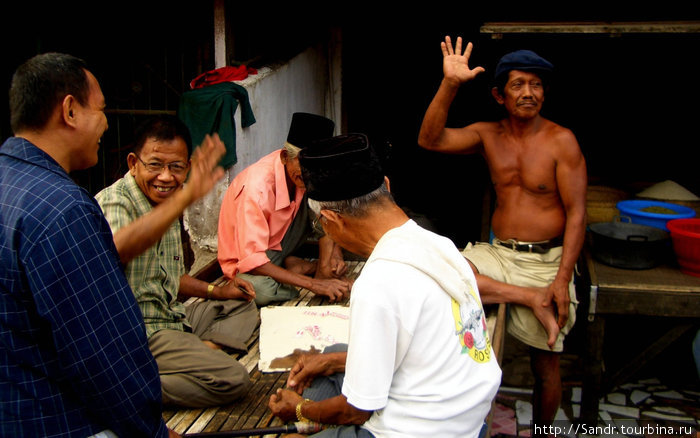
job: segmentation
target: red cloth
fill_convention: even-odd
[[[193,79],[190,83],[191,90],[223,82],[230,82],[245,79],[250,74],[257,74],[257,70],[254,68],[242,65],[240,66],[226,66],[203,73]]]

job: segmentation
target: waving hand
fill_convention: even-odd
[[[457,84],[461,84],[471,80],[479,74],[486,70],[480,66],[470,69],[468,65],[472,50],[473,45],[470,41],[462,54],[462,38],[459,36],[453,49],[451,37],[446,36],[444,42],[440,42],[443,55],[443,73],[446,80],[454,81]]]

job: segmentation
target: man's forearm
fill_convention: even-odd
[[[569,219],[566,226],[563,244],[561,262],[556,277],[560,281],[568,283],[571,280],[575,266],[578,260],[585,238],[585,215],[582,217],[578,217]]]
[[[141,254],[160,240],[172,223],[179,218],[190,203],[188,193],[181,189],[169,199],[155,207],[148,213],[138,218],[131,223],[119,229],[114,235],[114,242],[120,257],[120,261],[125,264]]]
[[[358,409],[347,402],[347,398],[343,395],[316,402],[311,401],[305,402],[301,405],[300,411],[304,418],[324,424],[341,425],[358,424],[363,424],[371,416],[372,412]]]
[[[208,298],[208,289],[209,283],[206,282],[193,277],[185,273],[180,279],[180,285],[178,295],[181,295],[185,297],[197,297]]]
[[[439,140],[445,127],[448,115],[449,109],[459,89],[459,85],[443,79],[439,87],[424,116],[418,136],[418,144],[422,147],[428,149],[432,148]]]
[[[286,269],[276,265],[271,262],[270,262],[251,270],[250,273],[256,275],[261,275],[268,276],[280,283],[287,284],[308,289],[313,291],[313,279],[310,277],[292,272]]]
[[[347,359],[347,351],[340,351],[336,352],[321,353],[326,357],[327,363],[325,371],[326,375],[341,373],[344,373],[346,365]]]
[[[498,281],[483,275],[475,273],[477,284],[482,302],[483,304],[510,303],[532,307],[535,303],[535,292],[531,289],[522,287]]]
[[[331,262],[332,257],[336,248],[335,243],[329,236],[325,235],[320,238],[318,242],[319,252],[319,258],[318,260],[319,268],[325,268],[329,269]]]

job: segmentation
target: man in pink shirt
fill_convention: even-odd
[[[332,137],[335,123],[324,117],[307,113],[294,113],[287,139],[283,147],[265,156],[239,173],[228,188],[221,206],[218,229],[218,259],[225,277],[232,278],[237,275],[253,284],[256,294],[255,300],[259,307],[275,301],[286,301],[299,295],[298,287],[309,289],[317,295],[327,296],[331,303],[346,297],[350,290],[350,281],[344,278],[346,267],[343,261],[341,249],[325,235],[319,238],[319,261],[310,262],[292,255],[314,231],[309,214],[305,189],[297,156],[298,152],[315,140]]]

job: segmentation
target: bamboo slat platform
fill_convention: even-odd
[[[226,431],[255,428],[261,428],[284,425],[280,420],[272,416],[267,406],[269,398],[277,389],[285,386],[288,373],[263,373],[258,370],[258,363],[260,354],[259,345],[259,324],[248,342],[248,353],[232,355],[247,368],[253,383],[253,388],[247,396],[233,404],[201,409],[166,409],[163,414],[166,424],[173,430],[181,434]],[[296,299],[277,304],[281,306],[316,306],[328,304],[328,298],[317,296],[307,289],[301,289],[299,295]],[[346,261],[350,278],[356,278],[364,265],[364,261]],[[222,275],[211,282],[218,285],[223,284],[226,280]],[[202,298],[192,298],[185,302],[186,305]],[[347,299],[343,302],[334,304],[348,305]],[[265,437],[278,437],[276,433]]]
[[[163,417],[169,428],[181,434],[186,434],[230,431],[244,429],[276,427],[284,424],[272,415],[267,406],[269,398],[277,389],[285,386],[289,372],[263,373],[258,370],[259,353],[259,325],[248,341],[248,353],[234,355],[247,369],[254,387],[246,396],[235,403],[203,409],[183,409],[169,408],[164,411]],[[491,316],[486,320],[496,355],[500,363],[503,335],[503,313],[506,308],[502,304],[487,311]],[[329,304],[327,298],[317,296],[307,289],[301,289],[298,298],[279,304],[281,306],[316,306]],[[364,265],[363,260],[351,260],[346,262],[349,268],[349,277],[356,278]],[[222,284],[227,280],[218,272],[219,277],[212,281],[215,284]],[[201,278],[211,275],[212,271],[204,269],[202,275],[194,275]],[[262,435],[268,438],[284,436],[279,434]],[[191,303],[202,298],[191,298],[185,304]],[[349,305],[347,300],[336,304]],[[218,271],[213,271],[216,276]]]

